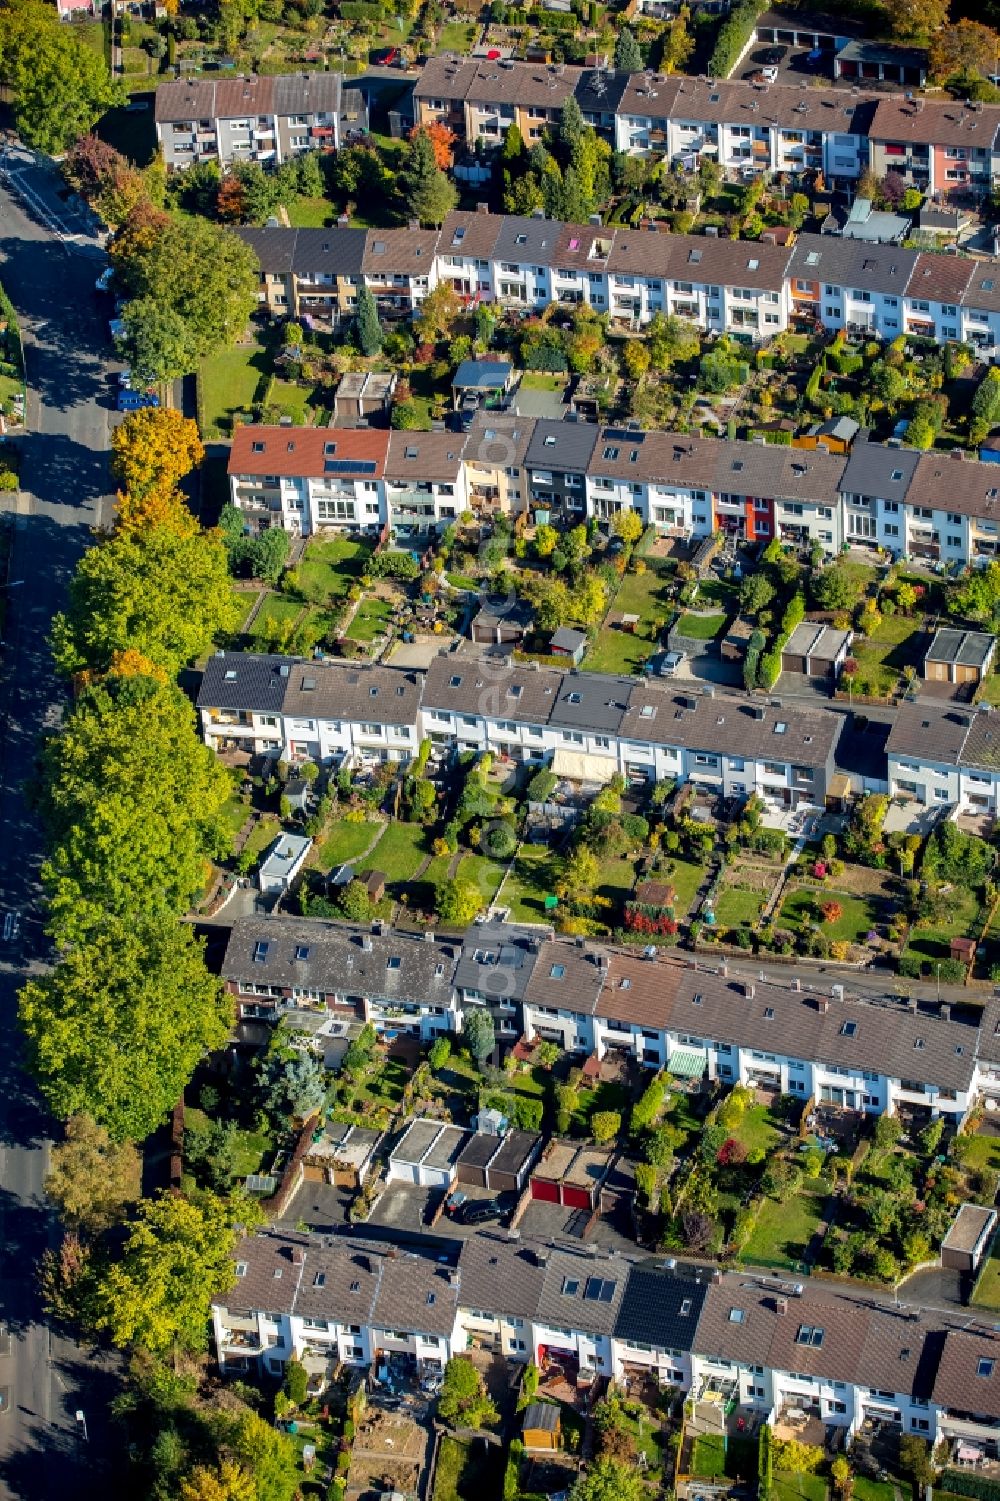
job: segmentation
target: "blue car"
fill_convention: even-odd
[[[161,405],[159,397],[156,393],[123,389],[118,392],[117,403],[117,411],[122,412],[129,412],[145,408],[157,408]]]

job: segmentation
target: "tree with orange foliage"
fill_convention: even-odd
[[[434,121],[427,125],[415,126],[408,136],[411,141],[419,134],[425,135],[431,142],[434,153],[435,165],[442,170],[446,170],[453,166],[455,134],[443,121]]]
[[[112,434],[112,471],[135,507],[154,492],[168,496],[184,477],[204,460],[204,452],[196,422],[172,408],[143,408],[128,414]]]
[[[244,218],[244,197],[243,184],[237,176],[230,174],[223,178],[219,186],[216,205],[219,218],[224,222],[238,223]]]
[[[198,524],[180,491],[163,487],[155,487],[147,492],[138,496],[129,492],[118,492],[115,525],[119,532],[139,531],[151,527],[163,527],[182,537],[192,537],[198,530]]]
[[[138,261],[150,251],[170,222],[170,214],[152,203],[148,198],[144,198],[129,212],[109,245],[109,255],[119,274],[131,263]]]

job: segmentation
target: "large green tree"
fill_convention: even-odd
[[[130,301],[121,315],[124,331],[119,340],[120,347],[137,379],[148,384],[163,383],[182,378],[196,369],[202,350],[194,332],[177,309],[162,304],[153,296],[143,296]]]
[[[457,204],[458,194],[453,184],[437,165],[432,140],[424,131],[416,133],[411,143],[407,159],[400,176],[400,184],[408,213],[422,224],[438,226]]]
[[[224,1043],[231,1023],[231,1004],[205,965],[202,946],[190,928],[173,918],[130,917],[103,919],[64,955],[50,972],[26,982],[19,995],[19,1013],[30,1065],[49,1107],[62,1120],[81,1113],[90,1114],[117,1141],[145,1139],[176,1103],[202,1055]]]
[[[238,608],[233,600],[224,545],[216,533],[199,533],[184,538],[163,525],[132,533],[118,534],[85,552],[70,586],[68,610],[53,621],[53,652],[58,669],[69,676],[86,669],[104,672],[117,652],[133,649],[172,677],[189,661],[207,651],[216,636],[236,628]]]
[[[380,321],[376,302],[370,290],[363,285],[358,294],[356,313],[356,326],[358,341],[361,351],[367,358],[376,355],[381,351],[384,340],[384,332]]]
[[[116,258],[117,273],[141,308],[130,311],[126,321],[126,351],[143,358],[147,365],[159,358],[163,368],[187,373],[195,368],[197,360],[242,334],[256,303],[259,272],[258,260],[249,246],[224,226],[194,217],[169,220],[159,232],[138,242],[125,257]]]
[[[71,1224],[93,1231],[103,1230],[120,1221],[126,1206],[140,1198],[140,1159],[132,1143],[114,1143],[105,1128],[86,1115],[79,1115],[68,1121],[65,1139],[52,1147],[50,1170],[45,1181],[46,1192],[59,1206],[65,1219]]]
[[[176,686],[146,677],[113,677],[87,690],[75,703],[61,731],[43,750],[41,803],[49,834],[49,855],[43,870],[53,928],[61,941],[71,941],[94,909],[117,914],[171,912],[183,913],[205,884],[205,857],[224,853],[227,835],[220,813],[230,791],[229,777],[197,735],[190,701]]]
[[[0,12],[0,80],[11,90],[17,132],[26,143],[47,152],[58,154],[87,132],[107,109],[126,100],[125,88],[111,77],[102,54],[86,45],[72,26],[60,20],[55,9],[41,0],[5,0]]]
[[[235,1217],[249,1207],[243,1199],[228,1201],[210,1193],[200,1194],[197,1201],[161,1192],[157,1198],[143,1202],[128,1235],[121,1258],[99,1277],[95,1291],[95,1323],[119,1346],[137,1345],[156,1354],[175,1348],[196,1351],[206,1347],[211,1298],[231,1288],[236,1279],[233,1253],[236,1242]]]

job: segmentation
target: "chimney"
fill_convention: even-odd
[[[449,1285],[456,1287],[460,1284],[460,1272],[458,1268],[449,1268],[447,1273]]]
[[[797,992],[801,992],[802,988],[801,978],[794,978],[792,982],[792,989]]]
[[[304,1264],[305,1256],[305,1251],[303,1246],[295,1244],[291,1248],[291,1258],[293,1265],[300,1266]]]
[[[711,1280],[714,1285],[719,1285],[722,1281],[722,1270],[718,1267],[714,1267],[712,1273]]]
[[[788,1303],[786,1296],[777,1296],[775,1299],[775,1311],[780,1316],[784,1316],[787,1312]]]
[[[751,999],[755,998],[755,986],[752,982],[746,981],[743,985],[743,992],[746,998]]]
[[[940,1008],[940,1013],[942,1020],[947,1021],[951,1020],[951,1006],[949,1002],[942,1002]]]
[[[538,1266],[542,1268],[547,1266],[549,1258],[549,1251],[546,1249],[540,1249],[535,1251],[535,1260]]]
[[[478,202],[476,208],[476,213],[489,215],[490,211],[488,202]]]
[[[914,996],[907,998],[907,1007],[909,1011],[915,1014],[918,1009],[918,999]]]
[[[432,944],[435,942],[435,934],[433,930],[427,930],[424,935],[424,942]]]
[[[361,944],[362,950],[366,952],[372,952],[373,947],[371,937],[367,935],[362,936]]]
[[[819,1013],[824,1014],[828,1012],[829,1008],[829,998],[823,995],[821,995],[816,997],[816,1006]]]
[[[728,964],[723,961],[720,972],[721,976],[724,978],[728,977]]]

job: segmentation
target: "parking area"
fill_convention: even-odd
[[[502,1217],[482,1220],[478,1223],[463,1223],[461,1212],[454,1215],[445,1212],[433,1223],[436,1212],[446,1196],[444,1189],[394,1182],[389,1184],[372,1211],[368,1223],[374,1226],[410,1233],[429,1232],[461,1241],[481,1229],[503,1228],[507,1224],[514,1202],[501,1199]],[[456,1186],[463,1196],[462,1206],[496,1201],[498,1195],[492,1190],[464,1184]]]
[[[518,1229],[523,1239],[542,1241],[553,1239],[582,1241],[583,1231],[589,1219],[589,1212],[533,1199],[519,1222]],[[637,1247],[633,1236],[630,1216],[623,1210],[609,1218],[603,1217],[596,1221],[584,1244],[607,1251],[635,1254]]]

